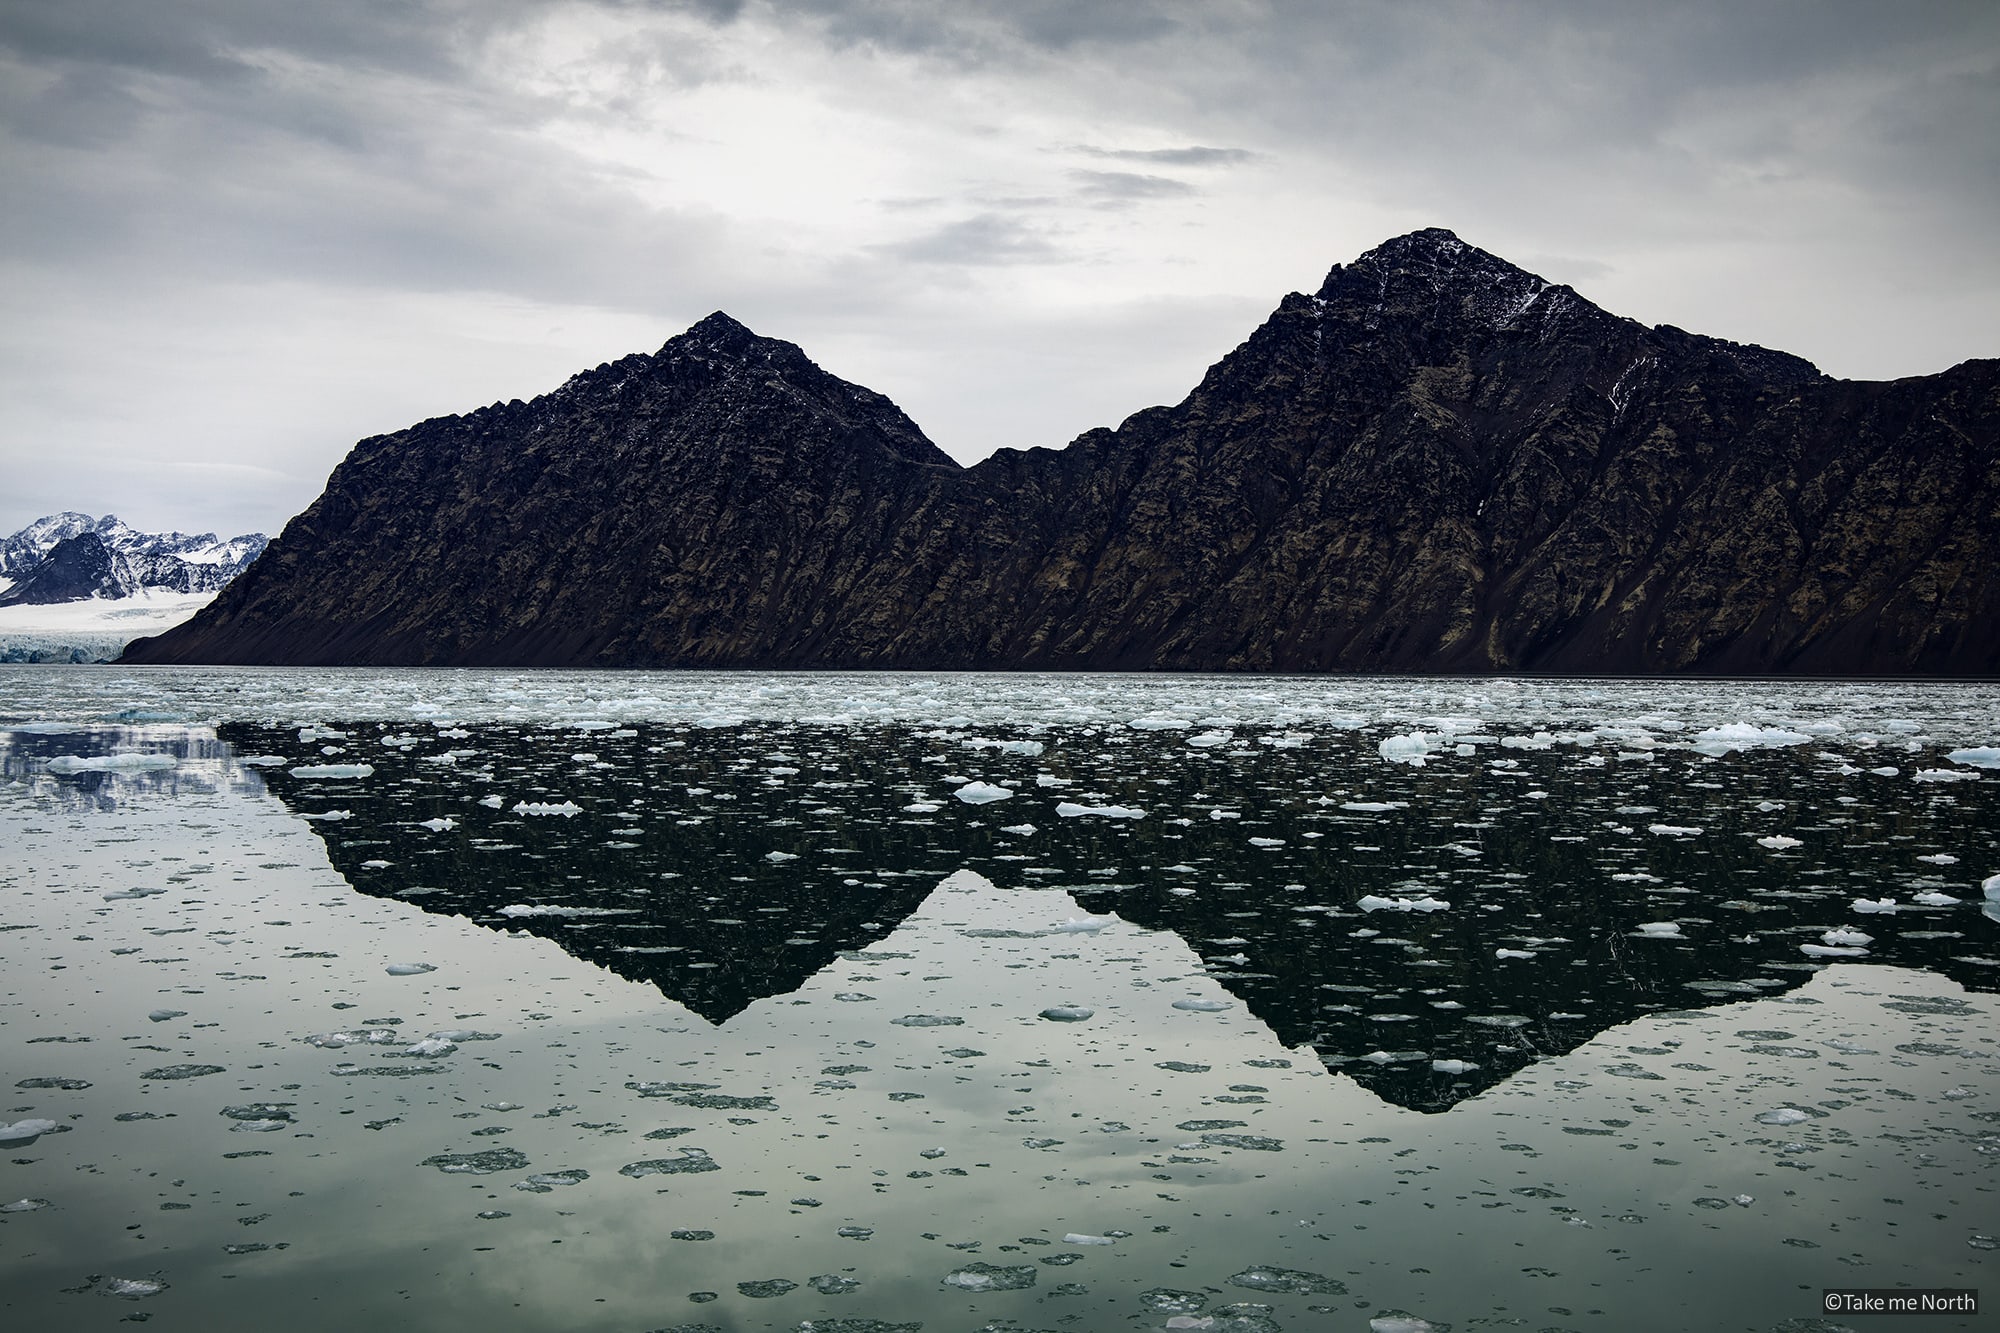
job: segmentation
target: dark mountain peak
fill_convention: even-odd
[[[52,547],[45,559],[0,600],[3,605],[28,604],[42,605],[91,598],[119,598],[132,595],[139,583],[127,560],[96,531],[87,531],[63,539]]]
[[[739,354],[756,344],[778,341],[763,338],[725,312],[717,310],[691,326],[683,333],[669,340],[662,350],[699,348],[726,354]]]

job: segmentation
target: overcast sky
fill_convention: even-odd
[[[141,527],[277,532],[359,437],[554,387],[574,371],[660,343],[717,308],[897,401],[948,453],[970,462],[1001,446],[1052,445],[1184,394],[1288,293],[1394,234],[1438,225],[1622,314],[1797,352],[1843,378],[1895,378],[2000,353],[2000,5],[1988,0],[1719,0],[1715,3],[1225,0],[575,0],[0,0],[0,534],[60,508],[116,513]]]

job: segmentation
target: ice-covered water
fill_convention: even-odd
[[[2000,908],[1981,885],[1999,872],[2000,690],[1979,686],[762,674],[259,671],[0,670],[0,1305],[28,1321],[147,1316],[188,1326],[659,1329],[1815,1328],[1822,1287],[1977,1286],[1994,1261]]]

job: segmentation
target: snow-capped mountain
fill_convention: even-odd
[[[40,519],[0,541],[0,605],[42,605],[86,599],[117,600],[152,592],[211,594],[218,591],[260,554],[269,540],[262,534],[246,534],[224,540],[211,533],[146,533],[111,515],[96,518],[70,510]]]

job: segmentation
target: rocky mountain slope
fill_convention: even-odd
[[[1007,451],[960,469],[886,399],[823,373],[799,351],[716,314],[649,355],[600,366],[533,403],[506,403],[361,442],[258,563],[189,624],[129,648],[126,661],[537,665],[2000,675],[2000,361],[1889,383],[1839,382],[1784,354],[1622,319],[1437,229],[1395,239],[1332,272],[1315,295],[1293,294],[1177,406],[1149,409],[1058,450]]]

